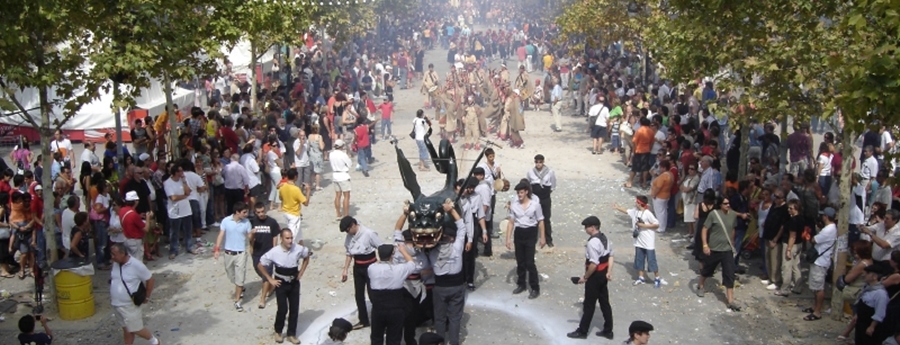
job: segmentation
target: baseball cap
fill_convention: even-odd
[[[821,211],[819,211],[819,215],[825,215],[832,219],[834,219],[836,215],[836,211],[834,208],[830,207],[827,207]]]
[[[583,220],[581,224],[584,226],[595,226],[599,227],[601,224],[601,222],[598,217],[594,216],[589,216]]]
[[[333,146],[336,147],[343,147],[345,143],[344,142],[343,140],[339,139],[335,141]]]
[[[130,191],[126,193],[125,197],[125,201],[136,201],[141,200],[136,192],[137,191]]]
[[[41,187],[43,186],[39,184],[35,186],[34,189],[36,191],[40,191],[44,188]]]

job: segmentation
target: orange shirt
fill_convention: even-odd
[[[654,141],[654,131],[648,126],[641,126],[636,132],[632,138],[632,142],[634,145],[634,154],[641,154],[650,153],[651,147]]]
[[[671,192],[672,186],[674,182],[672,174],[668,172],[665,172],[652,181],[652,189],[658,191],[655,197],[657,199],[669,199],[671,196]]]

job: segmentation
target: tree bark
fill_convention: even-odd
[[[842,166],[839,185],[840,195],[840,208],[838,211],[837,227],[839,240],[847,235],[849,231],[849,218],[850,210],[854,205],[851,193],[852,167],[854,159],[853,154],[853,140],[857,134],[848,129],[842,130],[842,142],[843,148],[841,153],[843,161]],[[843,300],[839,297],[842,293],[835,287],[838,278],[845,272],[849,257],[847,250],[842,250],[836,243],[834,262],[833,286],[831,304],[832,314],[831,312],[832,319],[839,320],[843,315]]]
[[[256,68],[258,61],[256,50],[256,43],[251,40],[250,43],[250,53],[251,57],[250,66],[249,81],[251,85],[250,102],[251,114],[256,115],[257,91],[256,72]]]
[[[124,159],[122,135],[121,107],[116,106],[115,119],[116,142],[117,148],[116,152],[118,171],[119,180],[124,179]],[[114,80],[113,84],[114,102],[120,99],[120,83]],[[73,161],[73,171],[75,167]]]
[[[51,264],[58,259],[55,235],[56,226],[55,221],[53,203],[54,200],[51,176],[50,169],[53,159],[49,143],[48,145],[41,145],[42,165],[45,169],[41,177],[41,185],[44,186],[41,197],[44,202],[43,215],[43,230],[49,256],[48,264]],[[36,128],[43,138],[52,138],[51,123],[50,115],[52,111],[52,107],[48,99],[48,87],[41,87],[38,89],[39,95],[41,118],[40,128]],[[56,292],[53,274],[48,274],[45,289],[48,289],[49,301],[56,301]],[[48,305],[48,310],[55,310],[55,302]],[[40,63],[38,63],[38,68],[41,69]]]
[[[174,109],[174,105],[172,97],[172,91],[171,82],[168,74],[164,74],[164,89],[165,93],[169,123],[170,128],[168,132],[169,150],[171,154],[171,158],[175,160],[180,158],[180,153],[178,149],[178,135],[177,130],[178,126],[177,115],[177,109]]]

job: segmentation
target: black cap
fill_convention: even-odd
[[[390,258],[393,253],[394,249],[394,245],[392,244],[381,244],[377,249],[379,259],[384,260],[382,261],[386,260],[390,259]]]
[[[337,327],[341,329],[345,332],[349,332],[351,331],[353,327],[351,323],[347,320],[342,318],[336,318],[332,323],[331,327]]]
[[[537,154],[534,158],[535,161],[539,161],[543,162],[545,159],[545,157],[541,154]]]
[[[481,167],[476,167],[473,171],[473,175],[485,175],[485,170]]]
[[[350,216],[346,216],[341,219],[339,224],[339,228],[341,232],[347,232],[350,227],[357,224],[357,221],[352,217]]]
[[[412,241],[412,234],[410,230],[406,230],[402,231],[402,236],[405,242],[406,241]]]
[[[601,226],[601,222],[598,217],[594,216],[589,216],[583,220],[581,224],[584,226],[595,226],[599,228]]]
[[[633,321],[629,327],[628,331],[630,336],[639,333],[644,333],[649,332],[654,330],[653,326],[647,322],[638,320],[639,321]]]
[[[431,332],[427,332],[420,335],[419,342],[420,345],[436,345],[444,343],[444,338],[439,335]]]

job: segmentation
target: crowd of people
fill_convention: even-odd
[[[0,235],[8,228],[6,239],[0,238],[0,275],[22,279],[48,260],[47,240],[56,241],[60,257],[92,263],[100,270],[112,270],[111,298],[127,344],[139,335],[155,345],[160,343],[144,326],[135,292],[142,288],[149,299],[154,281],[144,263],[167,255],[172,261],[181,253],[199,254],[207,249],[200,237],[212,228],[220,229],[212,254],[223,257],[236,311],[242,312],[248,264],[264,283],[258,307],[264,309],[270,293],[278,300],[273,339],[297,343],[299,288],[311,254],[303,239],[302,208],[322,191],[323,179],[330,172],[336,223],[347,239],[342,282],[353,276],[359,321],[334,320],[327,344],[339,344],[351,330],[370,326],[372,343],[415,344],[415,328],[431,321],[437,333],[423,333],[418,344],[458,343],[466,290],[475,290],[475,257],[492,255],[492,242],[502,234],[516,258],[516,294],[528,291],[531,299],[541,297],[534,247],[554,246],[551,215],[556,176],[540,154],[508,200],[500,200],[508,215],[495,230],[496,192],[503,187],[504,173],[490,148],[470,179],[456,181],[462,204],[443,206],[456,225],[445,229],[435,249],[423,250],[404,229],[409,212],[406,208],[395,225],[394,244],[384,245],[375,233],[350,215],[351,180],[354,170],[368,178],[374,144],[392,138],[395,90],[417,89],[428,99],[414,120],[411,136],[418,145],[419,170],[430,170],[425,138],[432,130],[466,150],[481,150],[482,138],[495,137],[515,148],[524,148],[525,109],[551,112],[555,131],[562,131],[562,113],[584,118],[594,154],[618,159],[631,170],[623,187],[643,190],[630,207],[613,207],[631,219],[635,252],[633,284],[665,284],[655,250],[657,236],[684,236],[698,265],[699,283],[691,289],[702,298],[708,281],[720,266],[727,307],[736,313],[743,308],[733,290],[742,274],[756,274],[774,296],[789,298],[808,288],[816,299],[802,319],[815,322],[824,316],[826,275],[838,275],[842,295],[833,297],[854,305],[854,318],[840,338],[854,337],[856,344],[876,344],[895,335],[900,315],[900,272],[900,189],[891,186],[893,173],[882,155],[895,149],[890,129],[875,124],[855,143],[838,143],[833,132],[797,121],[783,144],[775,123],[751,121],[747,170],[740,173],[742,132],[709,105],[730,103],[732,95],[708,79],[677,85],[658,77],[655,67],[618,45],[576,52],[553,40],[558,30],[549,22],[534,19],[512,3],[483,0],[429,6],[407,17],[381,16],[377,28],[339,48],[309,32],[307,45],[290,50],[292,58],[259,79],[256,100],[251,100],[250,84],[226,69],[206,82],[207,105],[174,111],[177,126],[169,126],[169,112],[133,121],[130,148],[120,163],[113,136],[100,143],[85,142],[77,160],[71,142],[59,131],[50,142],[54,162],[50,168],[57,227],[56,239],[43,238],[42,157],[33,155],[26,140],[12,151],[0,185]],[[596,216],[582,221],[587,236],[585,274],[572,282],[585,285],[584,314],[571,338],[586,339],[598,301],[605,322],[598,336],[613,339],[609,291],[614,251]],[[850,225],[836,224],[842,164],[855,165]],[[425,59],[426,50],[445,48],[450,71],[441,77]],[[640,321],[629,327],[629,343],[646,344],[653,327]],[[854,259],[850,268],[834,267],[832,257],[845,251]],[[45,320],[30,316],[19,321],[23,334],[34,334],[34,325]],[[858,145],[861,157],[841,157],[841,145]],[[746,264],[755,254],[764,258],[758,268]],[[272,219],[269,210],[281,210],[285,219]],[[172,148],[166,138],[174,133],[179,138]],[[847,236],[838,236],[838,227],[850,227]],[[814,137],[825,131],[817,152]],[[808,276],[804,282],[800,267],[809,265]],[[366,303],[366,292],[372,302],[371,317]]]

